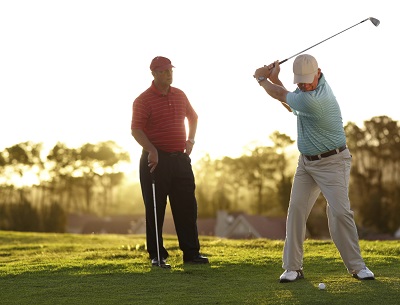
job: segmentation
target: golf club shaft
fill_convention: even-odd
[[[161,266],[160,258],[159,241],[158,227],[157,214],[156,200],[155,183],[155,179],[153,175],[152,176],[152,190],[153,194],[154,212],[155,228],[156,242],[157,248],[157,252],[158,266]]]
[[[376,26],[378,26],[380,22],[379,21],[378,19],[371,17],[370,17],[366,19],[336,34],[306,49],[290,57],[279,62],[279,64],[281,64],[294,57],[316,46],[338,35],[360,24],[368,20],[369,20]]]

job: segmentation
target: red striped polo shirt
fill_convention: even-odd
[[[150,87],[135,99],[133,105],[131,129],[141,129],[146,135],[150,141],[156,148],[168,152],[174,152],[179,151],[183,152],[186,146],[186,138],[185,117],[190,122],[196,120],[198,116],[192,107],[188,99],[183,91],[175,87],[171,87],[167,95],[162,94],[156,87],[153,81]]]

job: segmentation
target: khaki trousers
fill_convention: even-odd
[[[283,254],[283,269],[288,270],[298,270],[302,268],[303,264],[303,244],[306,232],[306,222],[313,206],[321,191],[327,201],[327,213],[329,230],[331,237],[339,252],[343,261],[349,272],[358,271],[365,267],[360,251],[357,229],[354,221],[353,212],[350,207],[350,202],[348,196],[349,181],[352,158],[348,148],[340,153],[314,161],[307,160],[304,155],[300,155],[293,183],[287,217],[286,230],[286,236]]]

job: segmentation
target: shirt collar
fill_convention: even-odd
[[[321,86],[324,85],[326,81],[323,73],[321,73],[321,75],[318,81],[317,89],[320,85]]]
[[[153,80],[150,88],[152,92],[156,94],[156,95],[160,95],[163,96],[163,95],[157,88],[154,83],[154,80]],[[175,88],[171,86],[170,85],[170,89],[167,95],[172,94],[176,93],[175,92]]]

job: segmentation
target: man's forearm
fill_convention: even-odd
[[[282,106],[286,108],[289,112],[292,112],[292,110],[288,104],[284,102],[281,102]]]
[[[197,128],[197,120],[198,119],[194,120],[190,122],[189,121],[188,128],[189,126],[188,135],[188,139],[194,139],[196,134]]]
[[[283,85],[279,80],[279,79],[274,80],[274,83],[267,79],[261,82],[260,83],[260,84],[271,97],[281,102],[282,106],[286,108],[289,112],[293,112],[292,111],[290,107],[286,102],[286,96],[288,92],[283,86]]]
[[[278,85],[286,89],[283,84],[280,80],[278,76],[277,75],[275,76],[270,75],[270,77],[268,78],[270,81],[271,82],[274,84]]]
[[[280,101],[286,103],[286,96],[288,92],[283,86],[276,84],[273,83],[269,80],[267,79],[259,83],[271,97]]]
[[[132,129],[131,132],[132,135],[138,143],[142,146],[144,150],[148,151],[148,152],[156,150],[155,146],[151,143],[143,131],[139,129]]]

